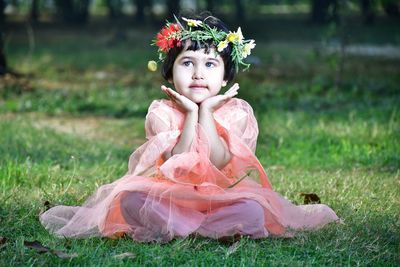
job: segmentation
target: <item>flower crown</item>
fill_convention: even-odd
[[[181,17],[186,23],[188,27],[185,29],[179,21],[175,16],[176,23],[167,23],[156,36],[156,38],[152,43],[158,47],[159,59],[160,61],[164,61],[168,52],[172,48],[181,46],[183,40],[191,40],[199,43],[206,42],[211,40],[217,49],[218,52],[222,52],[230,43],[232,46],[231,57],[237,72],[240,66],[243,66],[245,70],[249,68],[250,64],[245,63],[244,60],[247,56],[251,54],[251,51],[256,45],[254,40],[245,40],[239,27],[237,31],[227,33],[214,27],[212,28],[204,22],[208,19],[206,17],[203,21],[191,19]],[[150,70],[156,70],[156,62],[150,61],[148,66]]]

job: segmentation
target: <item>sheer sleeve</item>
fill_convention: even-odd
[[[155,171],[156,161],[162,156],[164,152],[171,148],[175,145],[180,134],[181,133],[180,128],[183,119],[182,114],[171,105],[169,101],[163,100],[157,100],[152,102],[147,113],[145,125],[146,137],[148,141],[138,148],[129,158],[129,167],[128,174],[151,176]]]
[[[237,98],[233,98],[223,106],[215,112],[214,117],[218,126],[220,135],[226,142],[229,148],[231,155],[231,161],[224,168],[225,172],[237,178],[240,178],[244,176],[260,184],[264,187],[271,188],[271,185],[266,174],[264,169],[258,160],[255,155],[256,146],[258,134],[258,126],[252,108],[246,101]]]
[[[218,123],[224,128],[231,134],[236,136],[242,140],[244,144],[245,144],[249,147],[251,151],[255,152],[258,134],[258,127],[256,119],[254,115],[252,107],[245,101],[241,99],[234,98],[223,106],[222,108],[216,111],[215,117]]]
[[[173,107],[169,101],[163,100],[157,100],[153,101],[148,110],[145,123],[146,138],[149,139],[163,132],[174,131],[179,130],[183,119],[183,115]]]

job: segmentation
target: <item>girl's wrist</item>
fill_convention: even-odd
[[[212,108],[207,104],[206,104],[203,102],[201,103],[199,108],[200,112],[210,112],[212,113],[214,111],[213,108]]]
[[[186,113],[198,114],[199,108],[197,105],[195,105],[189,109],[186,109]]]

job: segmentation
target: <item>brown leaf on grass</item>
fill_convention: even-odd
[[[46,200],[46,201],[43,202],[43,206],[40,210],[39,215],[43,214],[45,212],[51,208],[52,206],[50,202]]]
[[[35,240],[36,241],[24,241],[25,248],[26,247],[32,249],[40,253],[50,252],[51,249],[42,245],[39,241]]]
[[[304,204],[317,204],[315,203],[320,204],[321,202],[321,201],[318,195],[314,193],[301,193],[300,195],[304,197]]]
[[[121,254],[115,255],[114,254],[113,258],[118,259],[133,258],[137,257],[136,256],[135,254],[128,252],[126,252]]]
[[[230,246],[231,245],[238,241],[240,241],[241,237],[241,235],[240,234],[236,234],[233,236],[227,236],[221,237],[217,239],[221,244],[228,245]]]
[[[24,241],[25,248],[26,247],[32,249],[39,253],[50,253],[57,256],[59,258],[64,259],[68,259],[77,257],[79,255],[76,253],[68,254],[60,250],[54,250],[49,248],[42,245],[39,241],[35,240],[36,241]]]
[[[50,202],[46,200],[43,204],[44,204],[45,209],[43,210],[45,211],[49,210],[51,207],[51,206]]]
[[[6,241],[7,243],[7,238],[3,237],[0,236],[0,250],[4,245],[5,247]]]

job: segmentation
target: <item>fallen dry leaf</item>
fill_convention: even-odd
[[[36,241],[24,241],[25,248],[26,247],[32,249],[33,249],[38,252],[41,253],[49,252],[50,250],[50,248],[43,246],[40,242],[35,240]]]
[[[0,236],[0,250],[4,245],[5,247],[6,241],[7,243],[7,238],[3,237]]]
[[[45,210],[43,211],[46,211],[50,209],[51,207],[51,206],[50,202],[46,200],[44,203]]]
[[[74,258],[78,256],[78,254],[76,253],[69,254],[64,252],[60,250],[54,250],[49,248],[42,245],[39,241],[35,240],[36,241],[24,241],[25,248],[26,247],[32,249],[33,249],[39,253],[50,253],[57,256],[59,258],[63,259],[67,259]]]
[[[317,194],[313,193],[301,193],[300,195],[304,197],[304,204],[313,204],[317,203],[320,204],[321,202],[321,201]]]

